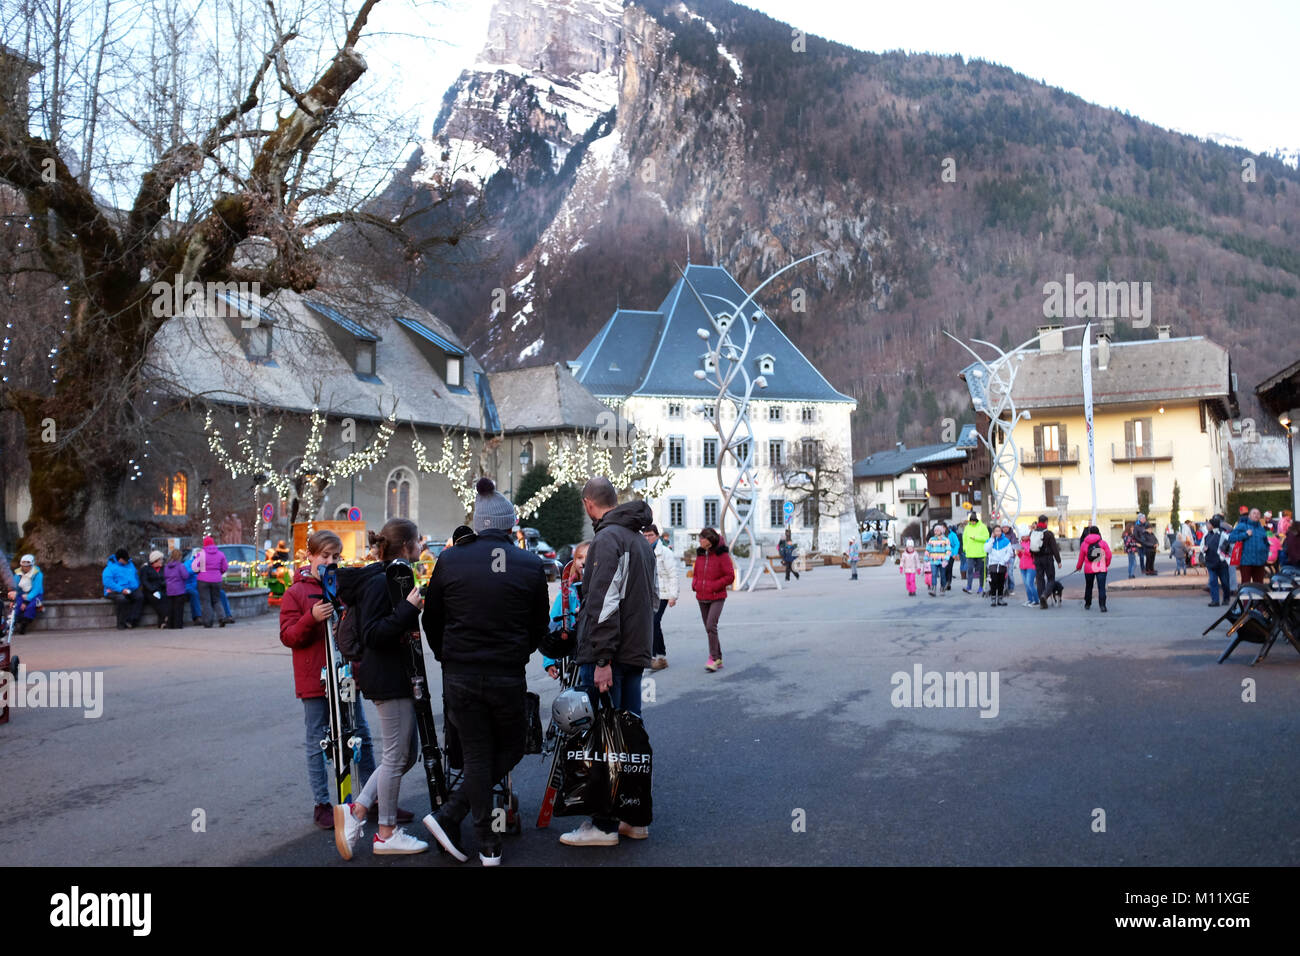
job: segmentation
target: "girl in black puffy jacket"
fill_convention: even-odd
[[[418,630],[421,599],[418,584],[406,595],[395,600],[389,593],[386,569],[396,560],[414,561],[419,556],[419,535],[415,523],[399,518],[389,520],[373,541],[381,561],[351,573],[339,572],[339,598],[357,608],[364,651],[363,657],[353,668],[359,690],[375,704],[381,719],[382,761],[352,805],[336,810],[336,844],[346,860],[362,832],[370,810],[378,806],[378,830],[373,841],[374,854],[410,854],[424,852],[428,845],[395,826],[400,778],[414,765],[419,748],[408,664],[410,635]]]

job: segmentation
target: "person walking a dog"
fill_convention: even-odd
[[[1055,580],[1055,568],[1061,566],[1060,550],[1054,534],[1048,527],[1048,519],[1046,515],[1040,515],[1030,534],[1030,551],[1034,558],[1039,605],[1041,609],[1048,609],[1048,598],[1056,594],[1059,587]]]

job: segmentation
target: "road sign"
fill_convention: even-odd
[[[262,513],[262,517],[265,522],[269,524],[274,520],[275,514],[274,504],[268,502],[268,503],[263,506]]]
[[[358,507],[354,506],[348,509],[348,520],[354,522],[360,522],[362,519],[362,510]]]
[[[787,518],[793,516],[795,510],[795,506],[793,502],[788,500],[784,502],[783,507],[784,513]]]

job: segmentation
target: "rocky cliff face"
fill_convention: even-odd
[[[965,360],[940,332],[1019,343],[1042,321],[1041,284],[1066,274],[1154,282],[1157,323],[1172,322],[1176,334],[1204,333],[1243,351],[1237,366],[1247,384],[1271,372],[1262,358],[1286,321],[1300,275],[1293,239],[1300,226],[1300,179],[1292,167],[1260,157],[1258,182],[1242,187],[1240,155],[1085,103],[1000,67],[948,57],[867,54],[812,37],[792,42],[791,28],[725,0],[558,0],[496,0],[480,61],[450,89],[432,135],[399,191],[450,179],[471,184],[492,222],[448,277],[417,279],[413,295],[452,324],[490,368],[571,359],[618,305],[654,308],[687,258],[719,263],[750,288],[783,264],[818,250],[823,254],[764,295],[764,306],[838,389],[865,399],[855,419],[855,445],[937,441],[943,417],[965,418],[967,402],[953,371]]]

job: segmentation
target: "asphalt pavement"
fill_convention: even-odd
[[[705,672],[706,646],[698,611],[688,597],[664,617],[670,668],[652,673],[643,712],[655,752],[652,836],[610,848],[569,848],[557,838],[578,820],[557,818],[547,831],[533,827],[543,788],[544,758],[527,756],[513,775],[525,821],[523,835],[505,838],[506,865],[1294,865],[1300,862],[1300,824],[1289,796],[1297,776],[1295,739],[1300,728],[1300,655],[1281,642],[1257,668],[1247,648],[1218,666],[1224,630],[1199,636],[1216,614],[1203,594],[1113,596],[1106,615],[1083,611],[1075,578],[1061,608],[991,607],[977,596],[908,597],[894,565],[862,570],[856,583],[842,568],[819,568],[784,589],[732,594],[721,620],[724,670]],[[375,858],[364,843],[350,864],[339,860],[330,834],[313,827],[306,774],[301,704],[293,697],[290,652],[279,643],[276,619],[270,615],[221,630],[68,632],[19,637],[14,648],[30,670],[102,672],[103,716],[88,719],[78,709],[20,708],[0,730],[6,812],[0,819],[0,858],[13,865],[226,865],[455,866],[436,852],[396,859]],[[927,700],[902,682],[920,674],[970,674],[998,697],[979,706],[894,706]],[[419,765],[403,779],[401,804],[420,817],[429,806]],[[554,686],[535,658],[528,675],[547,716]],[[970,704],[955,697],[956,677],[943,704]],[[429,657],[435,701],[440,669]]]

